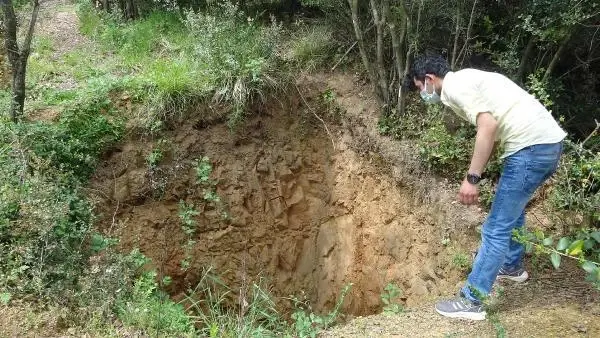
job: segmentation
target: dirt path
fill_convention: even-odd
[[[53,58],[58,59],[68,53],[91,42],[79,32],[79,21],[73,1],[69,0],[47,0],[40,3],[40,16],[36,26],[36,37],[45,36],[52,40],[54,49]]]

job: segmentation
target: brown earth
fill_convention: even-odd
[[[270,279],[278,296],[286,296],[305,291],[317,310],[331,308],[343,286],[352,282],[353,288],[345,303],[345,311],[354,314],[368,314],[380,310],[380,293],[387,282],[394,282],[404,291],[403,300],[410,305],[438,296],[454,288],[459,278],[459,272],[449,264],[448,257],[439,254],[444,250],[442,239],[449,237],[454,225],[441,206],[421,204],[407,184],[389,175],[391,167],[382,157],[359,117],[344,120],[344,125],[332,125],[335,149],[319,121],[314,118],[305,104],[295,96],[280,99],[282,104],[268,107],[247,122],[243,130],[233,133],[222,123],[210,125],[201,117],[193,117],[165,137],[170,149],[166,151],[167,158],[157,169],[150,169],[145,159],[157,141],[143,138],[129,140],[105,160],[92,181],[91,188],[102,212],[101,228],[119,237],[124,248],[139,247],[163,273],[175,278],[171,290],[174,295],[196,285],[204,268],[211,265],[231,286],[238,285],[242,277],[263,275]],[[179,264],[185,257],[183,246],[187,242],[178,214],[178,203],[182,200],[195,205],[200,213],[195,219],[197,225],[191,267],[185,272]],[[196,182],[194,161],[206,156],[211,160],[216,190],[223,203],[207,203],[203,198],[203,187]],[[310,100],[327,87],[323,79],[307,78],[301,84]],[[471,227],[480,218],[476,215],[469,215]],[[335,88],[338,95],[352,97],[353,93],[344,93]],[[229,213],[229,219],[223,220],[222,211]],[[321,107],[314,99],[309,106]],[[339,78],[341,82],[352,81],[352,78]]]

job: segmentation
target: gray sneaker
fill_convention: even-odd
[[[496,278],[498,280],[506,279],[511,280],[518,283],[526,281],[529,277],[529,275],[527,271],[522,268],[517,269],[513,271],[510,271],[506,269],[502,268],[501,268]]]
[[[485,320],[486,316],[486,312],[483,308],[483,304],[476,304],[463,297],[460,297],[453,300],[441,301],[435,304],[435,308],[438,313],[442,315],[447,317],[474,320]]]

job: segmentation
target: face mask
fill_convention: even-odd
[[[427,89],[427,80],[425,80],[425,84],[424,88],[420,93],[421,96],[425,103],[430,104],[440,103],[441,102],[441,98],[440,97],[437,93],[434,87],[432,93],[428,93],[426,87]]]

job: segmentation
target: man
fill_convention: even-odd
[[[472,270],[457,299],[436,303],[437,312],[448,317],[482,320],[487,316],[481,303],[489,293],[495,280],[504,278],[519,282],[525,281],[529,276],[522,266],[523,246],[511,238],[512,231],[523,226],[525,219],[525,208],[535,190],[555,172],[562,152],[562,141],[566,135],[543,105],[532,96],[506,77],[500,74],[472,69],[451,72],[445,59],[439,56],[423,56],[416,59],[409,75],[414,89],[419,89],[424,102],[432,104],[440,102],[449,107],[459,116],[477,127],[477,131],[473,155],[458,194],[459,202],[468,205],[478,203],[478,184],[496,141],[500,141],[505,150],[503,156],[503,169],[490,212],[482,228],[482,242],[474,261]]]

